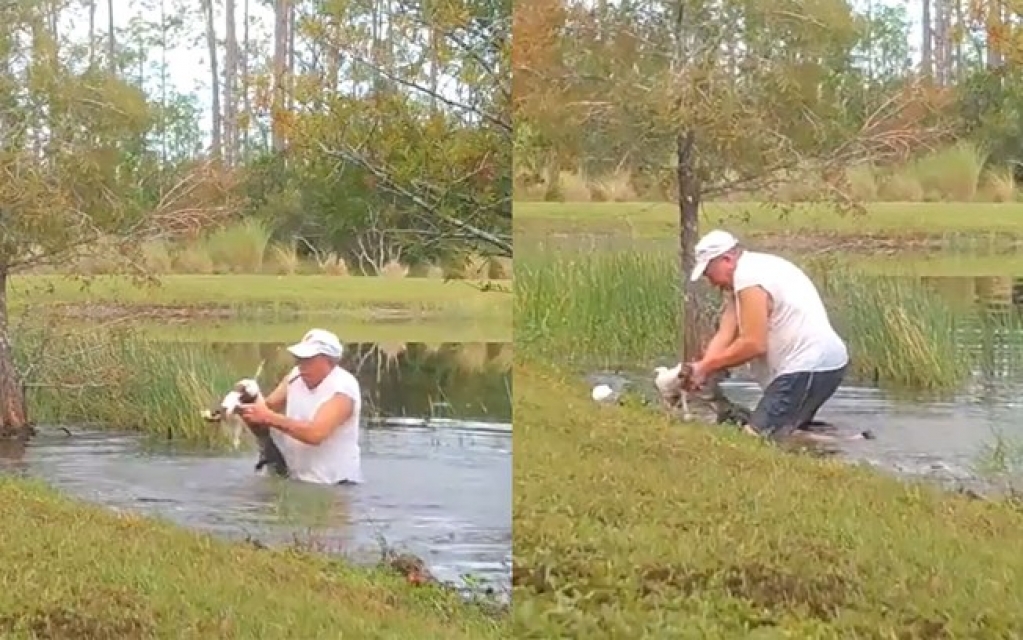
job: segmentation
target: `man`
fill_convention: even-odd
[[[287,348],[297,364],[263,402],[240,407],[241,416],[250,424],[261,424],[270,427],[270,435],[284,457],[291,477],[306,482],[324,484],[353,484],[362,482],[359,437],[362,398],[359,382],[351,373],[339,366],[343,348],[336,334],[322,329],[312,329],[297,343]]]
[[[710,341],[701,359],[692,364],[692,384],[698,387],[714,372],[749,363],[763,390],[763,395],[753,412],[748,431],[773,438],[786,438],[799,428],[801,436],[832,442],[832,437],[812,435],[801,429],[809,425],[822,405],[834,394],[844,377],[849,359],[846,345],[833,328],[816,287],[800,268],[779,256],[745,250],[731,233],[715,229],[704,236],[696,246],[696,264],[691,275],[693,282],[705,276],[711,284],[725,292],[725,304],[717,332]]]

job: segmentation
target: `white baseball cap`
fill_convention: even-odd
[[[340,358],[342,354],[342,346],[338,337],[333,333],[327,330],[314,328],[307,332],[303,337],[301,341],[286,348],[294,356],[301,359],[310,358],[320,354],[335,358]]]
[[[728,252],[738,244],[737,238],[727,231],[719,230],[712,230],[700,239],[695,248],[695,254],[696,262],[690,279],[695,282],[703,275],[710,261]]]

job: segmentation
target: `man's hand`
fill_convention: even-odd
[[[685,367],[688,369],[688,375],[683,381],[684,386],[687,391],[696,391],[702,388],[710,373],[703,360],[690,363]]]
[[[245,422],[251,425],[269,425],[276,414],[263,402],[256,402],[258,403],[240,405],[237,410],[239,414]]]

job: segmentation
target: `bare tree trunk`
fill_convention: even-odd
[[[698,289],[697,283],[691,282],[690,276],[695,265],[695,248],[698,232],[698,218],[702,187],[696,171],[696,132],[691,128],[681,128],[676,136],[677,184],[679,204],[679,248],[683,287],[681,303],[679,354],[681,362],[690,362],[700,354],[702,341]],[[687,23],[686,6],[684,0],[678,0],[676,20],[674,27],[675,47],[673,66],[678,71],[688,62],[691,25]],[[681,101],[675,105],[681,113]]]
[[[272,148],[274,152],[279,153],[283,151],[285,146],[285,138],[283,126],[283,114],[285,109],[286,99],[285,80],[288,55],[288,30],[290,18],[290,0],[275,0],[274,63],[274,89],[272,103]]]
[[[246,121],[246,125],[242,130],[241,134],[242,140],[241,148],[248,149],[249,141],[249,128],[248,123],[251,117],[251,106],[249,92],[250,87],[249,78],[249,65],[248,61],[250,53],[249,30],[249,0],[244,0],[243,9],[243,37],[242,54],[240,57],[242,94],[243,106]]]
[[[203,0],[203,8],[205,16],[207,41],[210,57],[211,83],[212,140],[212,154],[214,158],[222,158],[223,145],[222,140],[223,125],[222,124],[220,98],[220,86],[217,59],[217,45],[214,21],[213,0]]]
[[[167,159],[167,115],[166,111],[167,105],[167,33],[168,29],[167,25],[166,14],[165,0],[160,0],[161,55],[160,78],[161,107],[160,122],[160,149],[161,167],[165,166]]]
[[[286,74],[288,89],[285,93],[285,108],[288,113],[292,112],[294,108],[294,93],[291,89],[292,80],[295,76],[295,30],[297,17],[294,3],[289,1],[288,12],[287,45],[287,61]]]
[[[108,14],[108,62],[111,75],[117,76],[118,69],[116,59],[116,42],[114,16],[114,0],[108,0],[107,4]]]
[[[89,66],[91,70],[94,67],[96,54],[96,40],[95,21],[97,6],[96,0],[89,0],[88,6],[89,14],[88,41],[89,45]]]
[[[922,0],[921,31],[922,35],[921,58],[921,71],[923,76],[928,79],[933,79],[933,52],[932,48],[933,38],[933,31],[931,15],[931,4],[932,0]]]
[[[994,40],[990,35],[986,39],[986,59],[987,67],[990,71],[999,67],[1002,65],[1001,52]],[[1004,24],[1005,18],[1004,9],[1001,2],[995,2],[993,6],[989,9],[989,23],[993,23],[993,27],[1000,30]]]
[[[0,266],[0,437],[25,436],[29,435],[31,430],[28,421],[24,392],[14,361],[9,335],[7,296],[8,273],[6,267]]]
[[[692,282],[690,276],[695,265],[695,248],[698,238],[698,218],[701,195],[701,186],[695,170],[696,154],[695,146],[696,136],[694,131],[688,130],[677,135],[676,142],[680,237],[679,246],[683,291],[681,303],[681,320],[680,361],[688,362],[697,358],[702,351],[703,329],[701,319],[703,315],[700,305],[699,292],[699,283]]]
[[[238,75],[238,43],[235,31],[235,0],[225,0],[226,25],[225,30],[225,39],[224,102],[225,159],[228,166],[232,166],[236,162],[238,136],[237,131],[238,115],[236,90]]]

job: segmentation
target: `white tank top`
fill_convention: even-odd
[[[314,389],[310,390],[298,375],[297,367],[287,375],[292,380],[287,386],[286,415],[290,418],[298,420],[311,420],[322,403],[338,393],[349,396],[354,404],[351,416],[318,445],[308,445],[275,429],[270,430],[271,436],[284,457],[289,469],[290,476],[301,481],[322,484],[336,484],[344,480],[357,483],[363,482],[359,438],[362,399],[360,383],[351,373],[338,366]]]
[[[803,371],[824,371],[838,369],[848,363],[847,347],[831,325],[826,309],[814,284],[800,268],[786,259],[770,254],[746,251],[738,259],[734,274],[734,289],[736,293],[736,310],[739,311],[738,291],[753,286],[760,286],[770,294],[773,303],[768,326],[768,347],[766,355],[750,363],[750,368],[764,388],[775,378],[784,374]]]

